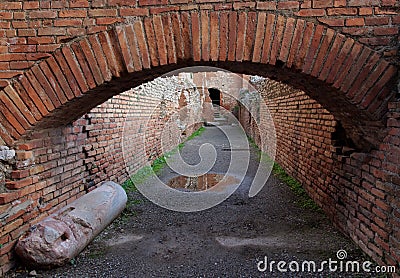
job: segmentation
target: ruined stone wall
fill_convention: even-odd
[[[318,203],[331,219],[344,233],[348,235],[370,256],[380,264],[397,265],[400,260],[400,243],[399,239],[400,215],[399,189],[400,179],[399,175],[400,171],[400,106],[399,102],[394,102],[389,105],[390,111],[387,122],[388,134],[380,146],[368,153],[359,152],[354,146],[341,125],[330,113],[314,100],[301,91],[293,89],[287,85],[267,79],[253,78],[255,83],[268,107],[274,120],[277,137],[277,148],[276,161],[292,176],[301,182],[312,198]],[[240,120],[248,133],[255,138],[257,143],[263,148],[258,131],[267,132],[272,129],[264,119],[261,110],[260,129],[256,129],[255,120],[250,118],[249,113],[241,105]],[[268,154],[268,149],[264,149]]]
[[[190,81],[173,78],[158,79],[126,92],[112,98],[95,108],[81,118],[66,126],[38,131],[32,134],[23,142],[19,143],[17,152],[5,148],[0,149],[0,174],[5,176],[0,182],[0,276],[12,266],[15,259],[12,249],[19,236],[33,224],[52,212],[64,206],[97,186],[102,182],[108,180],[121,183],[128,179],[128,172],[132,173],[144,166],[147,162],[159,157],[162,153],[160,138],[168,118],[181,108],[179,100],[183,95],[186,105],[194,104],[200,114],[184,116],[200,119],[203,98]],[[173,140],[165,141],[165,150],[170,150],[180,142],[175,139],[183,139],[198,128],[199,124],[191,126],[181,126]],[[123,136],[127,137],[124,148]]]

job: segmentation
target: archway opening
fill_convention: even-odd
[[[209,95],[210,97],[213,105],[217,106],[221,106],[221,94],[220,90],[214,88],[210,88],[208,89]]]

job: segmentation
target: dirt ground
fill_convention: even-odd
[[[226,201],[208,210],[190,213],[175,212],[160,207],[149,201],[137,191],[129,193],[129,208],[105,230],[76,258],[70,264],[57,269],[44,271],[21,268],[9,274],[9,277],[26,277],[30,273],[39,277],[367,277],[364,272],[360,274],[344,273],[331,273],[326,269],[322,272],[279,272],[275,264],[273,273],[268,269],[261,273],[256,266],[267,257],[268,261],[296,261],[300,263],[305,260],[319,262],[330,259],[337,260],[336,252],[344,249],[347,253],[347,260],[367,260],[361,251],[347,238],[335,229],[322,212],[302,208],[298,204],[297,199],[288,186],[272,175],[260,193],[252,198],[248,198],[248,189],[257,167],[257,150],[251,149],[251,162],[246,178],[237,191]],[[197,149],[204,142],[212,143],[217,149],[217,162],[211,172],[216,173],[224,173],[229,165],[230,152],[226,148],[228,143],[217,127],[207,127],[203,134],[187,142],[182,150],[182,155],[191,164],[199,160]],[[166,166],[160,177],[166,182],[177,175]]]

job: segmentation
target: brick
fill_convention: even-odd
[[[365,22],[364,23],[364,18],[348,18],[350,19],[346,19],[346,26],[363,26]]]
[[[32,184],[33,182],[33,181],[32,177],[28,177],[17,181],[11,181],[6,183],[6,187],[9,189],[13,190],[22,188]]]
[[[54,26],[57,27],[77,26],[81,26],[83,22],[83,20],[81,19],[57,19],[59,20],[54,20]]]
[[[333,0],[313,0],[312,3],[312,7],[315,8],[322,8],[333,7]]]
[[[373,13],[373,8],[369,7],[362,7],[360,8],[359,9],[359,15],[372,15]]]
[[[322,38],[324,34],[325,29],[322,25],[317,25],[315,29],[315,30],[308,53],[304,60],[304,64],[301,71],[307,74],[310,74],[312,69],[313,63],[317,52],[322,41]]]
[[[34,192],[35,190],[35,185],[30,185],[28,186],[27,186],[19,190],[18,193],[19,198],[26,196]]]
[[[85,56],[86,60],[88,63],[89,67],[97,85],[100,85],[104,83],[104,80],[99,67],[97,63],[97,60],[93,53],[90,45],[87,39],[84,39],[79,42],[80,47],[82,51]]]
[[[328,8],[327,10],[327,14],[328,16],[345,15],[357,15],[357,8]]]
[[[34,103],[25,90],[20,83],[16,82],[12,84],[16,91],[18,95],[27,107],[34,117],[36,121],[40,120],[42,117],[41,113],[39,111]]]
[[[339,73],[333,84],[334,87],[339,89],[350,72],[352,67],[356,64],[357,60],[360,56],[362,50],[362,46],[359,44],[355,43],[349,55],[349,58],[346,59],[345,63],[339,72]]]
[[[26,170],[13,170],[11,173],[11,177],[14,179],[21,179],[25,178],[29,176],[29,169],[24,169]]]
[[[252,61],[255,62],[260,62],[261,58],[261,53],[264,35],[266,18],[266,14],[264,13],[258,13],[257,23],[255,39],[254,46]]]
[[[370,28],[362,27],[346,27],[342,29],[342,32],[346,34],[354,35],[355,36],[359,36],[366,35],[370,33]]]
[[[13,111],[10,111],[8,105],[7,107],[8,102],[4,103],[3,99],[0,103],[2,104],[3,108],[1,111],[1,113],[4,117],[4,121],[7,121],[10,125],[10,126],[19,134],[13,137],[18,138],[20,134],[21,135],[25,133],[25,128],[23,127],[18,119],[19,117],[14,114]],[[4,94],[2,91],[1,97],[5,99]],[[7,123],[2,123],[5,124]]]
[[[159,61],[158,56],[156,42],[152,20],[149,18],[145,18],[144,21],[145,32],[146,34],[149,50],[150,58],[152,66],[156,66],[159,65]]]
[[[265,33],[264,37],[262,50],[261,61],[263,63],[268,63],[270,56],[270,51],[272,43],[271,37],[272,39],[273,37],[274,28],[273,30],[275,19],[275,15],[271,14],[268,14],[267,16],[267,20]]]
[[[385,25],[389,24],[389,17],[366,17],[365,20],[365,24],[368,25],[372,25],[370,26],[377,25]]]
[[[21,226],[23,224],[23,220],[22,219],[18,219],[14,221],[5,225],[2,230],[3,235],[4,234],[7,234]],[[7,246],[3,246],[0,250],[0,255],[3,255],[9,252],[13,246],[14,244],[9,242],[8,247],[12,247],[10,248],[5,247]]]
[[[87,17],[87,10],[61,10],[58,15],[62,18],[83,18]]]
[[[176,55],[176,51],[173,37],[173,33],[171,29],[172,24],[171,21],[171,17],[168,15],[163,15],[162,18],[164,32],[167,50],[167,55],[169,64],[176,64],[177,60]]]
[[[23,4],[23,10],[28,10],[32,9],[32,10],[40,8],[39,7],[39,1],[24,1]]]
[[[150,14],[154,15],[159,14],[170,12],[177,11],[179,11],[179,7],[169,6],[171,7],[154,7],[150,8]]]
[[[370,55],[372,51],[371,50],[367,48],[363,48],[363,49],[356,63],[352,68],[350,72],[342,83],[340,87],[343,92],[347,92],[350,88],[352,84],[356,79],[356,78],[359,73],[361,68],[363,68],[365,63]]]
[[[102,43],[104,51],[103,51],[107,59],[108,56],[110,58],[106,60],[111,62],[113,62],[113,66],[115,69],[116,73],[115,77],[120,77],[122,73],[126,72],[126,68],[125,70],[124,65],[122,54],[117,46],[118,44],[118,40],[116,34],[114,30],[110,30],[110,31],[102,33],[99,34],[99,39],[100,43]],[[104,44],[103,41],[107,41],[107,44]],[[109,65],[112,70],[112,67],[109,63]],[[108,46],[108,51],[107,49]]]
[[[28,71],[27,73],[26,71],[26,76],[32,86],[32,87],[40,98],[38,101],[38,102],[42,102],[45,106],[47,111],[49,111],[49,112],[55,109],[55,107],[51,100],[51,99],[44,90],[40,83],[37,79],[32,72]]]
[[[56,18],[57,16],[57,12],[53,11],[33,11],[29,13],[29,18],[34,19],[40,18],[41,19]]]
[[[113,6],[131,6],[135,4],[130,0],[109,0],[108,3],[108,5]]]
[[[389,64],[385,61],[380,61],[374,69],[369,75],[367,79],[366,79],[361,88],[359,88],[358,92],[353,100],[357,103],[359,103],[366,97],[369,90],[379,78],[384,71],[388,68]],[[368,95],[371,99],[368,100],[363,103],[365,104],[360,107],[366,108],[370,103],[376,95]]]
[[[168,58],[167,53],[166,44],[163,26],[162,20],[161,16],[158,15],[153,17],[153,23],[155,36],[157,43],[157,48],[160,65],[167,65],[168,63]],[[199,42],[200,44],[200,39]]]
[[[348,5],[349,6],[359,6],[363,7],[368,6],[375,6],[380,4],[380,0],[349,0]]]
[[[192,44],[191,30],[189,22],[189,14],[185,12],[182,12],[181,14],[182,30],[181,28],[182,34],[182,38],[184,47],[183,48],[183,55],[185,59],[193,58],[192,49],[193,42]]]
[[[269,62],[269,64],[274,65],[276,64],[277,57],[279,54],[279,49],[281,46],[281,41],[283,36],[283,32],[285,24],[286,24],[285,19],[283,16],[278,16],[276,24],[276,29],[273,42],[272,41],[271,52]]]
[[[12,145],[16,142],[14,142],[14,138],[15,138],[12,130],[9,129],[7,123],[5,124],[0,123],[0,135],[4,143],[8,145]],[[1,200],[1,195],[0,198],[0,205],[2,201]],[[1,113],[0,115],[1,116]],[[1,118],[3,117],[0,117]],[[18,135],[17,136],[18,138]]]
[[[257,14],[254,12],[249,12],[247,18],[247,24],[245,45],[244,52],[244,60],[249,62],[252,58],[252,52],[254,49],[254,43],[256,30],[256,26]]]
[[[345,37],[341,34],[337,34],[326,60],[326,61],[318,77],[318,79],[322,80],[322,81],[326,80],[335,60],[342,46]]]
[[[149,16],[149,10],[146,8],[121,8],[119,11],[120,15],[124,17],[125,16]]]
[[[304,17],[316,17],[325,16],[326,14],[325,9],[301,9],[300,11],[296,13],[297,16]]]
[[[246,26],[246,18],[247,18],[245,13],[239,13],[238,18],[237,32],[236,41],[235,60],[238,61],[243,61],[244,47],[245,40]]]
[[[157,5],[164,5],[168,4],[168,0],[139,0],[139,4],[140,6]]]
[[[89,16],[92,17],[116,17],[117,15],[117,10],[115,9],[90,9],[88,13]]]
[[[397,35],[398,33],[398,28],[396,27],[374,27],[373,30],[374,35],[377,36],[388,36]]]
[[[43,89],[46,93],[51,101],[55,109],[61,105],[61,102],[57,93],[53,89],[47,78],[36,64],[31,70]],[[62,101],[66,102],[66,100],[62,93],[61,92],[60,96],[62,99]]]
[[[137,41],[140,53],[141,60],[142,62],[143,68],[148,69],[150,68],[150,58],[144,33],[142,22],[138,21],[136,21],[133,26],[135,34],[136,34]],[[174,40],[177,41],[177,39]],[[179,59],[179,54],[178,57]]]
[[[71,0],[69,4],[70,6],[70,8],[88,8],[89,6],[89,1],[87,0]]]
[[[79,86],[82,93],[86,93],[88,91],[90,87],[94,87],[94,81],[93,79],[89,79],[90,85],[86,83],[86,77],[84,73],[83,74],[83,69],[81,69],[80,62],[76,60],[74,56],[73,51],[70,47],[62,47],[61,51],[76,81]],[[62,65],[60,65],[62,69],[64,69]],[[88,74],[87,71],[86,74]]]
[[[298,50],[300,45],[300,41],[303,34],[303,31],[305,27],[305,21],[303,20],[297,20],[295,29],[293,37],[292,42],[289,53],[287,61],[287,67],[291,68],[293,64]]]
[[[359,42],[365,44],[372,46],[388,46],[391,42],[391,38],[387,37],[374,37],[370,38],[361,38],[360,37]]]
[[[372,55],[364,65],[363,68],[359,68],[358,76],[357,76],[355,81],[352,86],[348,91],[347,96],[351,99],[359,92],[362,85],[364,83],[373,67],[375,66],[379,59],[378,55],[374,54],[372,54]]]
[[[347,60],[349,60],[348,55],[354,43],[354,39],[348,38],[344,43],[342,48],[335,61],[332,67],[326,80],[326,82],[331,83],[333,83],[338,73],[341,69],[342,64]]]
[[[73,43],[70,48],[63,48],[62,50],[65,57],[67,61],[70,61],[70,66],[73,65],[71,68],[72,71],[79,72],[80,79],[80,83],[85,83],[85,86],[87,83],[88,89],[92,89],[96,87],[96,83],[93,76],[91,71],[90,70],[89,65],[85,58],[85,55],[82,50],[79,46],[78,43]],[[82,84],[81,88],[84,93],[84,87]],[[77,63],[76,63],[74,58],[73,57],[77,58],[76,59]]]
[[[276,8],[277,4],[274,2],[257,2],[256,9],[259,10],[276,10],[277,6]]]
[[[64,74],[70,88],[76,97],[78,97],[82,95],[82,90],[81,92],[80,86],[77,80],[78,76],[75,76],[75,75],[72,70],[69,66],[62,52],[60,51],[56,51],[54,57],[58,64],[60,68],[62,73]],[[75,66],[73,66],[74,71],[76,71]]]
[[[209,16],[208,12],[202,10],[201,15],[201,56],[203,61],[209,61],[210,59],[210,39]]]
[[[4,91],[13,103],[17,106],[19,111],[22,113],[29,123],[31,125],[32,125],[37,122],[33,115],[29,108],[26,106],[24,102],[20,97],[18,93],[13,87],[13,86],[10,85],[6,87],[5,86]]]
[[[12,1],[8,2],[7,1],[5,2],[1,2],[0,5],[0,10],[18,10],[22,9],[22,2],[10,2]]]
[[[237,2],[233,3],[233,8],[234,10],[251,9],[255,8],[256,4],[252,2]]]
[[[70,88],[66,79],[57,63],[53,57],[50,58],[45,61],[47,62],[43,62],[39,65],[44,74],[49,78],[49,80],[55,91],[60,92],[60,96],[59,97],[63,104],[64,103],[66,102],[65,98],[61,96],[61,90],[66,98],[66,99],[70,100],[74,98],[74,94]]]
[[[337,27],[344,26],[344,21],[346,21],[342,18],[318,18],[318,21],[329,26]]]
[[[43,76],[40,78],[43,79],[45,75],[46,76],[46,80],[42,80],[43,84],[46,84],[46,90],[51,91],[51,89],[55,93],[58,100],[59,100],[59,104],[64,104],[67,102],[67,98],[59,85],[57,80],[55,76],[54,76],[47,63],[42,62],[39,66]]]
[[[372,113],[376,112],[371,109],[369,109],[373,100],[382,100],[382,97],[386,97],[384,95],[380,94],[382,89],[386,86],[391,79],[396,75],[396,71],[395,67],[391,66],[389,66],[387,70],[384,71],[384,72],[377,83],[367,92],[368,99],[364,99],[363,103],[360,105],[365,108]]]
[[[218,49],[219,35],[219,17],[218,13],[214,12],[212,12],[210,16],[210,57],[212,61],[218,61],[218,57],[219,53]]]
[[[297,69],[301,69],[303,66],[305,61],[304,61],[308,51],[311,41],[314,30],[314,24],[310,22],[307,22],[306,25],[299,51],[298,52],[295,58],[294,62],[295,66]]]
[[[220,13],[220,17],[219,36],[219,61],[226,61],[227,59],[228,45],[228,22],[229,16],[228,18],[228,13]]]
[[[285,2],[278,2],[277,7],[278,10],[291,9],[299,9],[299,1],[287,1]]]
[[[37,46],[35,45],[10,45],[9,48],[9,52],[19,53],[36,52],[37,50]]]
[[[201,46],[200,27],[200,22],[199,17],[197,13],[191,13],[191,24],[192,28],[191,28],[193,57],[194,61],[200,61],[201,59]]]
[[[138,51],[137,39],[133,29],[132,25],[126,27],[126,36],[128,40],[128,45],[130,50],[130,54],[132,58],[134,70],[136,71],[140,71],[142,69],[142,65],[140,57],[140,53]]]

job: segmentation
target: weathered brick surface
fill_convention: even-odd
[[[400,106],[399,102],[394,102],[389,105],[390,112],[387,119],[387,127],[389,131],[380,147],[368,153],[363,153],[354,149],[341,124],[330,113],[314,100],[310,98],[303,92],[271,80],[267,80],[256,87],[260,90],[274,121],[277,137],[277,149],[276,160],[291,175],[301,182],[310,195],[325,211],[330,218],[344,233],[349,235],[364,251],[380,264],[390,264],[395,265],[399,263],[398,248],[399,224],[400,220],[398,193],[400,165],[399,155],[400,151],[399,128]],[[240,107],[240,119],[248,134],[256,139],[257,144],[260,144],[258,130],[246,109]],[[261,131],[271,130],[268,122],[264,122],[261,117]]]
[[[79,119],[64,127],[45,129],[31,133],[28,138],[18,144],[15,162],[6,177],[5,181],[0,180],[0,184],[4,189],[0,195],[0,214],[18,204],[30,204],[20,210],[13,209],[13,213],[1,218],[0,241],[3,245],[0,250],[1,254],[9,254],[18,237],[39,219],[60,208],[107,180],[111,180],[121,184],[128,179],[129,173],[133,173],[151,161],[161,156],[163,152],[170,150],[178,144],[179,133],[176,138],[166,139],[162,147],[161,143],[162,131],[171,136],[172,131],[164,131],[167,119],[181,107],[180,99],[184,98],[187,105],[196,104],[200,109],[198,113],[202,113],[202,103],[200,93],[192,83],[185,84],[174,79],[153,81],[149,86],[145,85],[125,92],[101,104]],[[202,123],[187,127],[183,139],[197,129]],[[13,260],[8,259],[0,265],[3,272],[13,264]],[[197,115],[186,115],[191,118]]]
[[[0,106],[4,105],[2,116],[7,121],[2,124],[7,137],[16,140],[25,134],[28,129],[52,125],[59,119],[64,124],[76,119],[79,115],[74,115],[70,107],[76,112],[80,101],[83,107],[87,106],[86,100],[92,104],[81,114],[122,90],[109,90],[99,98],[98,90],[105,90],[105,83],[111,87],[119,87],[117,78],[153,67],[184,63],[191,60],[195,62],[226,61],[238,63],[251,60],[253,63],[275,65],[301,71],[301,78],[317,78],[325,83],[326,91],[333,91],[335,96],[342,94],[349,100],[350,110],[361,111],[366,117],[364,125],[371,121],[381,120],[387,110],[385,107],[391,96],[393,87],[391,82],[396,73],[392,71],[384,76],[380,72],[388,62],[381,57],[381,53],[369,49],[357,41],[322,25],[311,22],[309,18],[296,19],[287,14],[278,15],[271,13],[248,11],[218,11],[210,12],[206,9],[199,11],[194,9],[189,12],[155,14],[150,17],[131,19],[128,24],[112,26],[106,31],[100,28],[95,35],[91,33],[70,42],[68,38],[63,38],[67,43],[52,53],[34,53],[39,57],[48,58],[29,69],[21,77],[11,82],[13,87],[23,87],[35,106],[44,118],[44,123],[38,122],[33,125],[27,125],[24,118],[15,118],[21,113],[9,113],[10,106],[2,102]],[[92,17],[112,16],[119,11],[115,8],[103,9],[97,7],[88,11]],[[296,83],[299,78],[287,78],[283,70],[276,78]],[[24,46],[26,38],[15,37],[12,42],[17,46]],[[348,12],[358,8],[353,7],[327,7],[337,12],[343,9]],[[72,92],[77,97],[94,94],[96,98],[96,102],[91,102],[88,97],[76,99],[72,97]],[[18,63],[18,56],[13,56],[9,53],[3,53],[14,62]],[[297,5],[294,1],[284,9],[292,10]],[[368,55],[368,50],[371,55],[357,60],[359,52]],[[20,59],[27,59],[29,54],[23,54]],[[385,28],[381,27],[375,32],[383,32]],[[24,91],[17,91],[22,99]],[[50,35],[36,39],[46,38],[51,41]],[[312,90],[321,91],[316,85]],[[372,99],[379,103],[369,104]],[[376,83],[380,88],[373,88]],[[251,71],[252,67],[244,69]],[[352,116],[346,116],[352,121]],[[7,65],[0,61],[8,69]]]
[[[250,1],[230,3],[225,1],[127,1],[123,0],[105,1],[102,6],[96,1],[18,1],[0,2],[1,19],[0,24],[0,85],[3,89],[0,101],[0,142],[11,146],[31,134],[50,127],[56,128],[73,122],[99,104],[133,86],[165,73],[169,68],[216,61],[221,67],[238,69],[240,73],[269,75],[274,78],[303,89],[340,121],[356,145],[365,151],[380,150],[373,154],[377,160],[389,159],[394,161],[387,148],[381,150],[387,112],[387,104],[393,100],[395,92],[394,80],[398,70],[389,63],[396,60],[397,30],[399,24],[398,5],[396,1],[362,1],[310,1],[256,2]],[[359,175],[360,165],[342,169],[357,172],[358,177],[373,185],[374,177],[386,182],[392,179],[385,170]],[[20,195],[4,194],[3,203],[34,194],[31,186],[25,186]],[[60,172],[62,167],[43,161],[30,172],[35,175],[48,168]],[[40,143],[39,137],[23,145],[20,149],[33,150],[53,143]],[[66,197],[62,193],[48,203],[48,207],[62,206]],[[377,243],[363,244],[376,254]],[[338,178],[337,184],[349,184],[348,179]],[[398,130],[394,128],[389,131],[399,137]],[[75,149],[67,152],[67,156],[77,154]],[[342,158],[346,161],[363,164],[353,159]],[[73,175],[65,174],[62,178],[73,179]],[[392,172],[394,165],[386,165]],[[354,192],[352,187],[346,193]],[[51,138],[55,135],[42,135]]]

